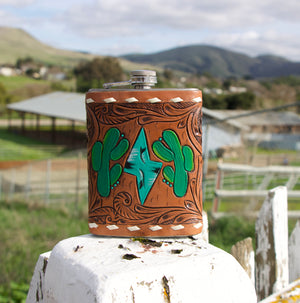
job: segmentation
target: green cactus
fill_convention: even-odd
[[[169,162],[174,161],[174,169],[170,166],[166,166],[163,170],[163,175],[167,182],[168,183],[173,183],[174,194],[179,197],[183,197],[186,193],[188,184],[188,173],[194,169],[194,157],[192,149],[188,146],[181,147],[179,139],[177,135],[174,131],[170,130],[164,130],[162,136],[159,141],[155,141],[152,146],[153,151],[157,157],[164,161]]]
[[[128,150],[129,144],[128,140],[123,138],[120,141],[120,131],[116,128],[110,128],[106,133],[103,142],[98,141],[93,145],[91,157],[92,167],[98,173],[97,180],[97,187],[99,194],[103,197],[108,197],[110,193],[111,186],[115,184],[122,173],[123,169],[119,162],[110,168],[110,160],[116,161],[120,159],[125,153]]]

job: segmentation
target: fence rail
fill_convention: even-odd
[[[281,185],[286,186],[288,190],[288,198],[300,198],[300,167],[288,166],[277,166],[257,167],[246,165],[223,163],[219,163],[217,168],[216,177],[215,188],[214,192],[215,196],[213,204],[213,211],[217,212],[222,198],[235,198],[239,197],[242,198],[248,197],[250,198],[257,197],[264,198],[268,192],[268,189]]]
[[[80,153],[77,159],[60,159],[41,161],[35,161],[17,168],[12,168],[0,171],[0,199],[10,200],[11,199],[42,199],[47,203],[55,201],[78,201],[83,196],[87,196],[88,183],[86,159],[83,159]]]

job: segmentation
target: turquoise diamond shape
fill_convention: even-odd
[[[137,186],[140,199],[142,206],[147,198],[149,192],[158,176],[162,166],[161,162],[152,161],[149,156],[149,152],[146,139],[145,133],[143,128],[142,128],[125,163],[124,172],[128,173],[132,175],[136,176]]]

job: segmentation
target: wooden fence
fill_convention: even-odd
[[[269,191],[260,211],[256,223],[256,247],[255,254],[252,247],[251,238],[238,243],[232,248],[232,253],[245,269],[252,280],[255,284],[258,300],[262,303],[277,302],[300,302],[300,221],[297,222],[296,226],[289,239],[288,238],[287,196],[287,187],[281,186]]]
[[[69,159],[60,159],[41,161],[34,161],[20,167],[12,168],[0,171],[0,199],[7,200],[20,199],[29,200],[44,201],[44,203],[56,202],[77,202],[83,197],[87,197],[88,178],[87,175],[87,162],[80,153],[77,158]]]
[[[221,199],[236,198],[262,198],[266,196],[269,188],[273,188],[279,185],[286,185],[288,192],[288,197],[297,199],[300,198],[300,167],[292,166],[276,166],[256,167],[248,165],[244,165],[227,163],[219,163],[217,169],[215,180],[215,196],[213,204],[213,213],[218,211]]]

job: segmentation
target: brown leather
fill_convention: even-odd
[[[111,90],[91,91],[87,93],[86,100],[88,139],[89,212],[89,224],[91,233],[99,235],[141,237],[187,236],[200,233],[202,229],[202,139],[201,121],[202,116],[200,99],[202,95],[200,90],[154,90]]]

